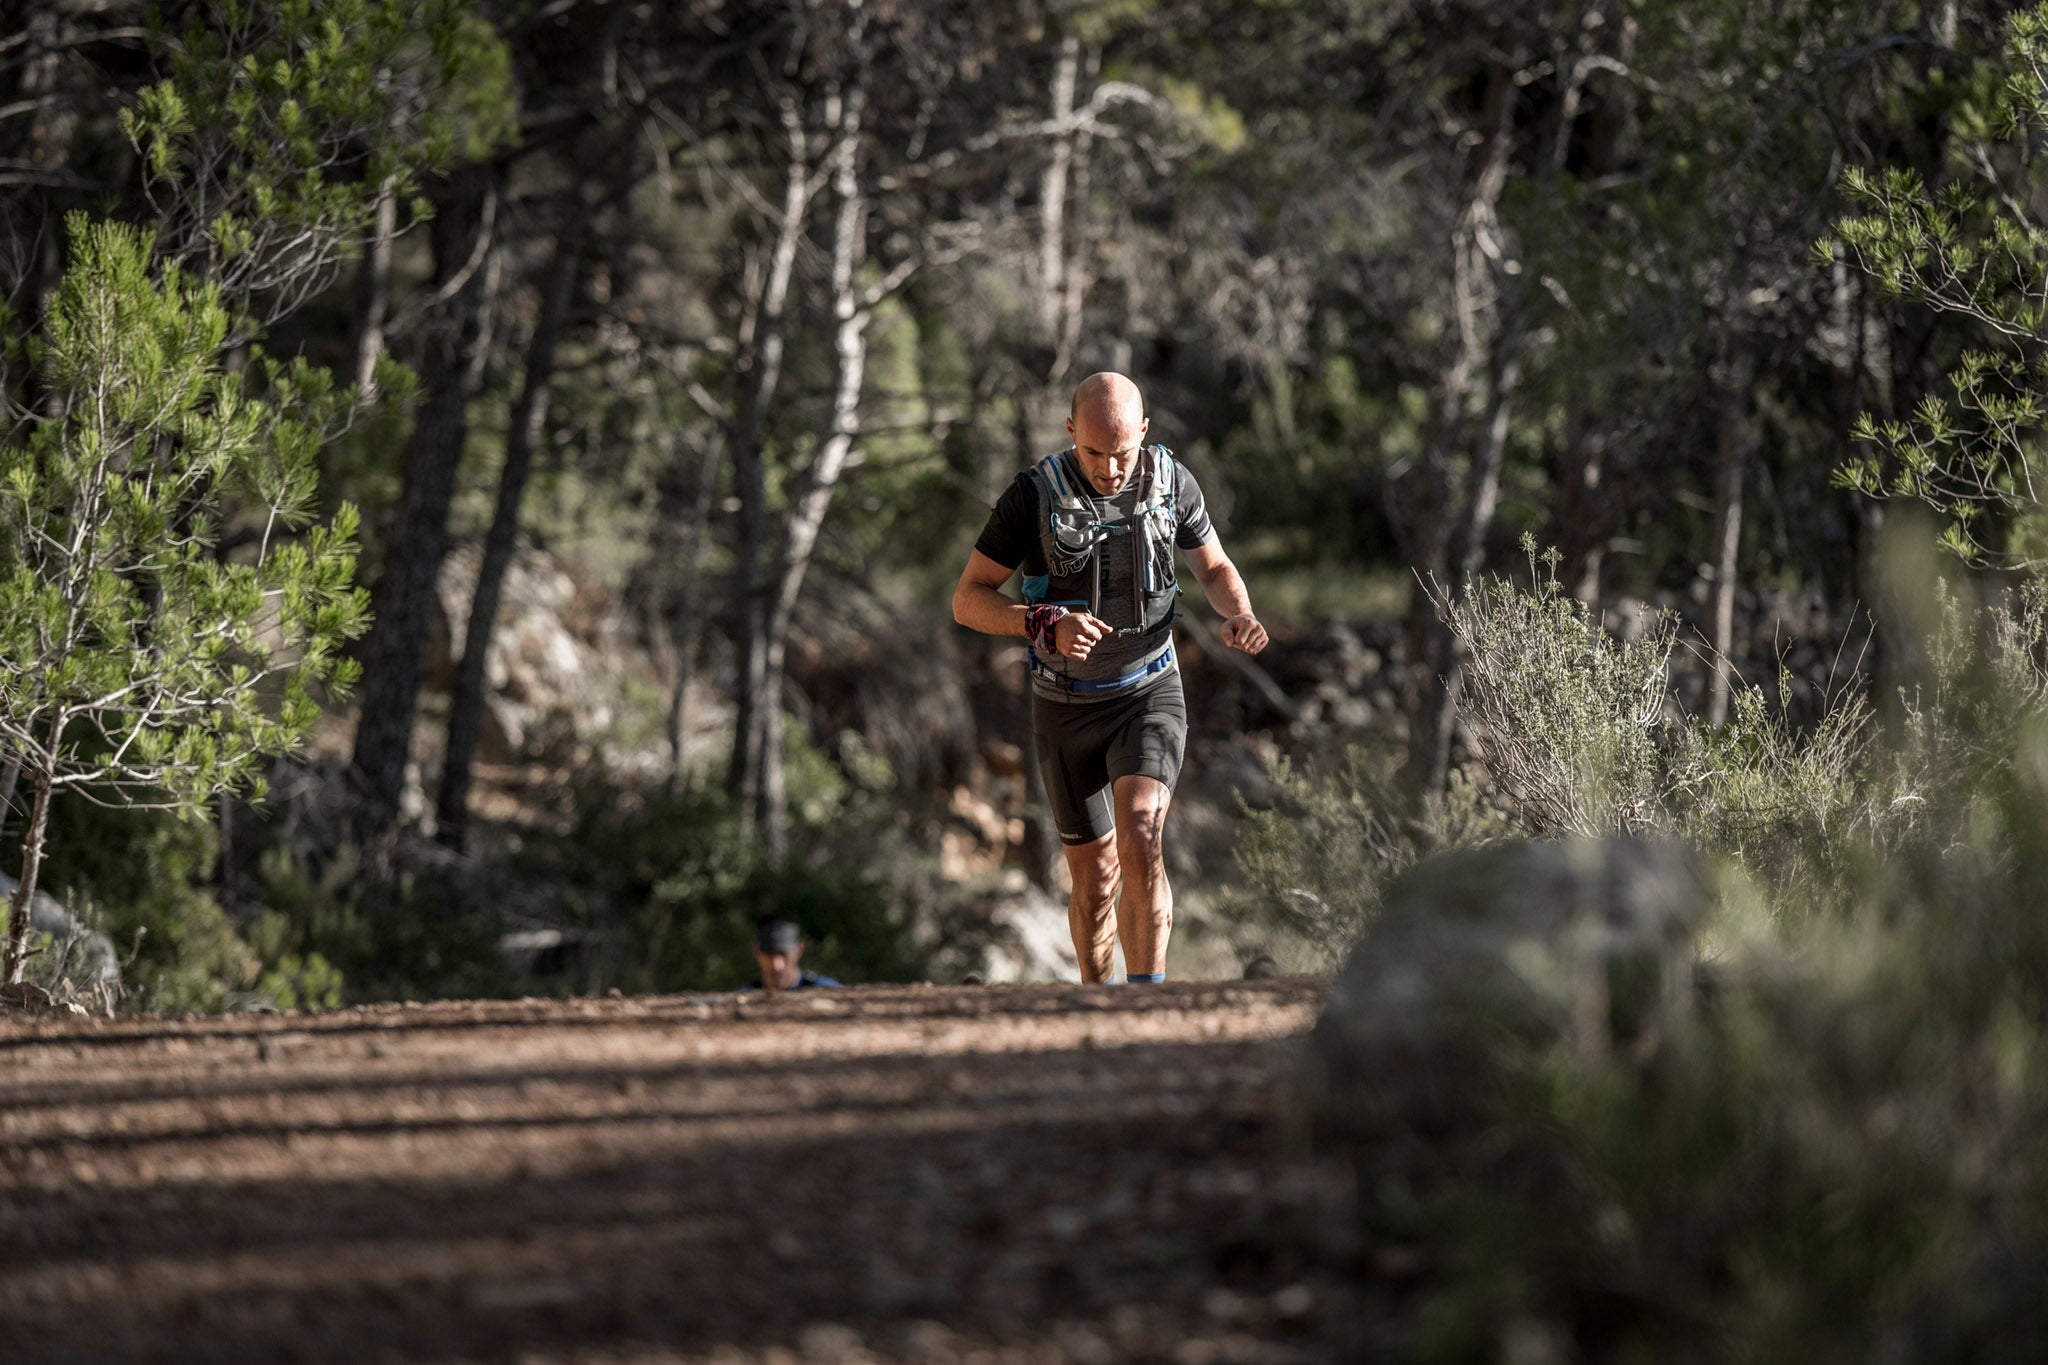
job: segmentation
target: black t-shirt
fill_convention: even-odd
[[[1030,470],[1020,472],[995,505],[975,548],[996,564],[1022,569],[1027,578],[1048,572],[1040,520],[1045,514]],[[1098,681],[1118,678],[1155,660],[1168,647],[1167,639],[1156,636],[1113,637],[1100,643],[1085,661],[1054,661],[1062,673],[1077,680]],[[1183,462],[1173,459],[1175,543],[1183,552],[1203,546],[1215,534],[1200,488]],[[1114,627],[1142,624],[1130,618],[1134,567],[1127,555],[1104,555],[1100,597],[1102,618]],[[1103,509],[1127,518],[1137,506],[1142,479],[1134,475],[1114,499],[1096,499]],[[1093,492],[1070,449],[1060,455],[1066,484],[1071,488]],[[1070,701],[1079,699],[1034,673],[1034,689],[1051,700]]]
[[[1027,574],[1044,573],[1043,546],[1038,522],[1042,514],[1037,491],[1028,470],[1020,472],[997,501],[974,548],[994,562],[1013,569],[1022,566]],[[1215,534],[1199,485],[1185,463],[1175,457],[1176,546],[1184,551],[1201,547]],[[1062,452],[1071,486],[1093,492],[1071,451]],[[1133,477],[1115,502],[1134,501],[1137,479]]]

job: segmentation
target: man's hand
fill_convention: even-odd
[[[1227,618],[1220,629],[1224,645],[1252,655],[1259,653],[1268,643],[1268,633],[1252,613],[1246,612]]]
[[[1112,633],[1112,628],[1103,621],[1084,611],[1071,611],[1060,619],[1055,629],[1055,645],[1060,655],[1073,660],[1086,660],[1096,643]]]

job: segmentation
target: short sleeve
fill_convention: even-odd
[[[997,501],[974,548],[995,563],[1013,569],[1023,564],[1036,544],[1035,498],[1026,475],[1019,475]]]
[[[1174,462],[1175,472],[1175,500],[1177,512],[1176,546],[1184,551],[1199,548],[1209,542],[1215,534],[1199,485],[1185,463],[1176,458]]]

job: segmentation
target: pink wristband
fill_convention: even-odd
[[[1066,608],[1048,603],[1030,607],[1027,613],[1027,638],[1034,648],[1055,655],[1059,653],[1056,642],[1056,626],[1068,613]]]

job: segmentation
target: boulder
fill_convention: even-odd
[[[1065,904],[1012,868],[982,881],[952,904],[946,917],[948,933],[957,948],[966,950],[975,970],[988,983],[1074,981],[1076,970]]]
[[[1066,906],[1037,887],[1026,885],[1001,896],[993,908],[1003,936],[987,952],[985,978],[992,982],[1039,982],[1075,980],[1076,969]]]
[[[610,637],[613,621],[589,599],[562,565],[538,548],[521,544],[507,568],[501,602],[486,661],[487,695],[477,757],[486,762],[570,762],[617,721],[616,700],[624,691],[618,642]],[[463,544],[448,552],[441,571],[428,670],[429,687],[451,693],[481,560],[480,546]]]
[[[1498,1111],[1501,1084],[1525,1063],[1554,1059],[1591,1065],[1650,1051],[1692,1006],[1696,939],[1710,903],[1695,854],[1675,842],[1615,837],[1602,840],[1528,841],[1445,855],[1421,864],[1397,880],[1336,979],[1314,1037],[1320,1106],[1333,1129],[1371,1140],[1398,1132],[1428,1135],[1484,1127]]]

